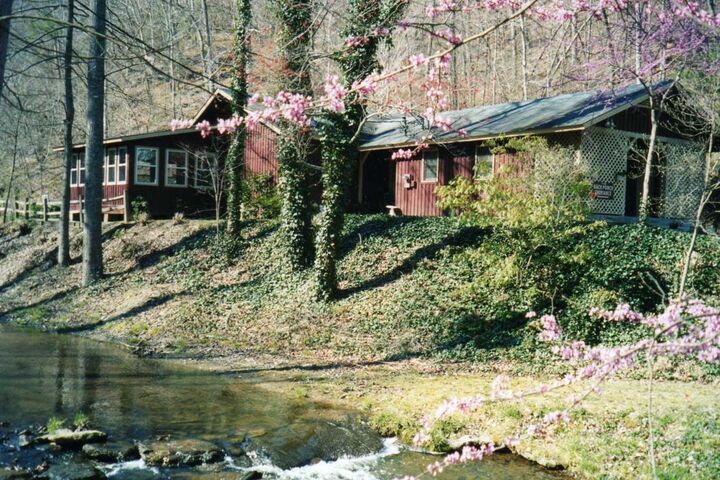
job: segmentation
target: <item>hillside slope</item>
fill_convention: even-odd
[[[145,225],[114,225],[107,228],[105,246],[107,277],[91,288],[79,288],[79,263],[65,269],[52,265],[55,233],[46,226],[20,232],[19,227],[4,227],[0,243],[0,315],[54,329],[106,337],[132,344],[144,351],[221,354],[235,351],[331,359],[379,360],[428,356],[456,359],[518,359],[529,368],[542,368],[549,353],[538,345],[524,315],[527,310],[548,311],[554,309],[569,332],[590,342],[612,342],[635,335],[624,327],[594,323],[586,318],[590,306],[628,300],[640,309],[651,310],[663,300],[659,288],[672,295],[688,234],[646,227],[588,224],[543,241],[486,229],[462,226],[451,218],[395,218],[384,216],[349,216],[342,245],[339,273],[342,298],[327,306],[312,300],[312,272],[293,274],[287,269],[276,221],[248,222],[241,240],[233,242],[217,236],[210,222],[153,221]],[[720,239],[703,237],[692,267],[691,287],[707,299],[719,296],[720,288]],[[79,232],[73,239],[74,256],[79,254]]]

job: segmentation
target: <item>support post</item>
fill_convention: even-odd
[[[80,193],[79,198],[79,220],[81,225],[84,224],[84,195]]]
[[[43,223],[47,223],[48,221],[48,196],[43,194],[42,198],[43,214],[42,219]]]
[[[130,221],[131,219],[130,205],[129,198],[129,193],[127,189],[126,188],[123,192],[123,221],[126,223]]]
[[[30,200],[27,196],[25,199],[24,210],[24,216],[25,220],[29,220]]]

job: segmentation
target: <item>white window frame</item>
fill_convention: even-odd
[[[117,150],[116,175],[115,179],[117,185],[122,185],[127,184],[128,172],[128,147],[118,147]],[[120,181],[120,168],[121,162],[125,169],[125,180]],[[124,155],[119,154],[123,150]]]
[[[209,181],[209,185],[198,185],[198,173],[200,170],[199,165],[201,165],[201,161],[204,158],[214,157],[217,161],[217,157],[215,153],[202,152],[198,152],[194,154],[195,159],[194,170],[194,176],[193,184],[194,188],[202,190],[209,189],[213,187],[213,183],[212,174],[210,173]],[[205,168],[202,170],[206,170],[211,173],[212,168]]]
[[[477,179],[488,179],[493,177],[495,172],[495,154],[491,152],[490,154],[480,153],[480,150],[484,150],[487,148],[476,144],[475,151],[473,171],[473,177]],[[477,165],[479,157],[488,157],[489,155],[491,158],[491,167],[490,174],[485,176],[480,177],[476,177],[475,165]]]
[[[172,188],[187,188],[189,181],[189,163],[188,152],[184,150],[178,149],[166,149],[165,162],[165,186]],[[169,158],[171,153],[180,153],[184,155],[184,162],[185,166],[182,168],[185,172],[183,184],[171,184],[168,182],[169,176],[168,177],[169,165]]]
[[[117,185],[117,148],[113,147],[105,149],[104,164],[104,185]],[[110,165],[109,161],[111,157],[111,153],[114,160],[114,164],[113,168],[114,172],[114,180],[110,183],[109,178]]]
[[[423,154],[421,164],[421,183],[438,183],[440,175],[440,161],[439,150],[434,149],[432,150],[426,150]],[[425,170],[426,154],[435,154],[435,159],[433,159],[437,162],[436,173],[436,177],[433,179],[425,179]]]
[[[84,151],[82,154],[78,154],[77,162],[78,168],[78,175],[77,180],[78,178],[77,186],[83,186],[86,184],[83,180],[84,174],[86,170],[85,161],[86,155]]]
[[[135,146],[135,157],[133,173],[134,183],[135,185],[152,186],[159,186],[160,168],[160,149],[156,147],[142,146]],[[138,151],[142,149],[154,151],[155,153],[155,157],[156,177],[154,182],[146,182],[138,181],[138,170],[139,162]]]
[[[71,157],[72,161],[69,178],[70,186],[77,186],[79,182],[80,177],[79,176],[78,166],[79,168],[78,159],[79,158],[77,153],[73,153]],[[73,172],[75,175],[75,180],[73,183]]]

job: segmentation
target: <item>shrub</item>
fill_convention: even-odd
[[[248,178],[243,186],[242,199],[242,203],[244,215],[249,218],[275,218],[279,216],[282,204],[282,199],[270,175],[257,175]]]
[[[440,207],[455,212],[464,220],[474,224],[487,225],[501,224],[511,228],[546,228],[571,224],[585,219],[589,213],[590,183],[587,178],[587,165],[576,158],[575,149],[548,144],[547,140],[537,137],[528,137],[523,139],[513,139],[502,145],[493,144],[495,153],[503,153],[512,150],[518,163],[512,167],[505,166],[488,177],[478,177],[471,180],[463,176],[453,179],[448,185],[436,188]]]
[[[181,212],[176,212],[173,216],[172,221],[174,225],[179,225],[185,223],[185,217],[183,213]]]
[[[144,218],[145,222],[150,219],[149,212],[149,205],[147,201],[141,195],[131,201],[132,218],[136,221],[144,223],[140,220]]]
[[[58,417],[51,417],[48,421],[46,426],[48,433],[52,434],[63,428],[65,423],[65,419]]]

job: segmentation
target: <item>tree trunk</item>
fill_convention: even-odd
[[[88,90],[87,124],[85,196],[85,209],[83,255],[83,285],[87,286],[101,278],[103,271],[102,246],[102,206],[103,188],[102,184],[104,155],[103,144],[103,127],[106,27],[106,0],[94,0],[92,15],[94,34],[90,39],[90,45],[87,86]]]
[[[65,99],[64,142],[64,162],[62,194],[58,244],[58,264],[64,266],[69,265],[70,261],[69,231],[70,221],[70,175],[73,159],[72,147],[74,116],[74,103],[72,73],[73,45],[73,27],[71,26],[74,21],[74,0],[68,0],[67,11],[68,26],[66,32],[66,37],[64,53],[64,95]]]
[[[250,40],[249,31],[251,19],[251,5],[250,0],[236,0],[237,12],[237,24],[235,28],[235,58],[232,95],[232,110],[234,115],[244,116],[248,92],[247,71],[250,54]],[[227,204],[228,230],[229,234],[236,234],[240,231],[242,198],[242,182],[246,137],[247,133],[245,126],[241,125],[236,129],[228,155],[228,200]]]
[[[213,71],[214,69],[212,51],[212,42],[208,9],[207,0],[201,0],[201,7],[203,16],[206,42],[205,72],[207,79],[207,87],[209,91],[213,91],[215,88],[215,83],[213,79]]]
[[[316,278],[316,293],[318,300],[328,301],[335,297],[337,290],[337,275],[336,264],[339,244],[344,223],[345,193],[354,152],[349,145],[338,141],[352,136],[352,132],[343,131],[349,127],[341,115],[331,117],[328,121],[329,125],[324,126],[325,138],[322,144],[322,208],[316,240],[315,260]]]
[[[10,203],[11,193],[13,189],[13,185],[16,167],[17,159],[17,146],[19,134],[19,129],[20,117],[18,117],[14,134],[14,144],[10,175],[9,182],[7,186],[7,193],[5,201],[5,206],[3,214],[3,223],[7,223],[7,216],[8,210]],[[17,218],[17,212],[13,209],[13,218]]]
[[[653,100],[651,93],[650,104],[650,111],[651,129],[648,148],[645,165],[643,181],[642,195],[640,205],[640,216],[639,220],[644,223],[646,222],[650,212],[650,186],[652,174],[653,162],[657,134],[658,122]]]
[[[521,47],[522,63],[522,78],[523,100],[528,100],[528,74],[527,37],[525,18],[523,14],[520,17]]]
[[[279,165],[281,190],[283,201],[281,213],[282,233],[289,261],[293,270],[300,270],[310,265],[313,257],[312,244],[313,235],[310,190],[310,172],[304,164],[310,150],[311,135],[309,131],[287,122],[281,122],[282,133],[279,137],[276,147],[276,155]],[[309,68],[313,34],[312,4],[310,0],[274,0],[273,4],[279,24],[279,43],[282,47],[281,53],[284,76],[283,90],[312,96],[312,88]]]
[[[4,74],[7,57],[9,41],[10,25],[11,21],[9,18],[5,20],[0,20],[0,96],[1,98],[4,88]],[[7,17],[11,15],[12,11],[13,0],[0,0],[0,17]]]

